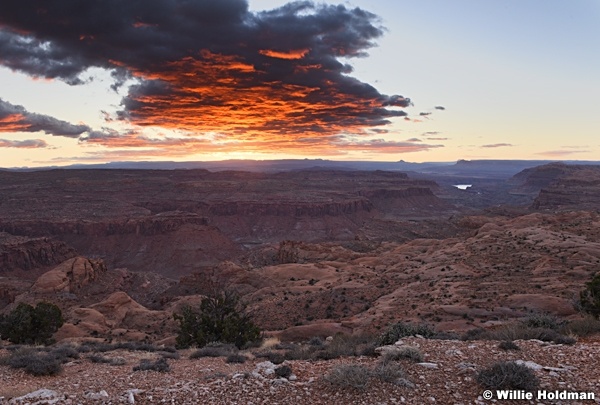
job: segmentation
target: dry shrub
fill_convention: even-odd
[[[339,365],[332,368],[332,370],[325,376],[325,380],[333,385],[344,388],[352,388],[360,390],[364,390],[367,386],[373,372],[364,366],[358,365]]]
[[[421,352],[417,348],[410,346],[401,346],[396,350],[391,352],[387,352],[383,357],[383,362],[395,361],[397,360],[406,359],[410,360],[414,362],[423,362],[423,356]]]
[[[150,359],[142,359],[138,366],[133,367],[133,371],[153,371],[166,372],[170,371],[170,367],[165,358],[160,358],[153,361]]]
[[[534,391],[538,389],[539,385],[539,380],[531,369],[523,365],[508,360],[508,362],[499,362],[494,364],[489,368],[480,371],[477,375],[477,382],[485,388],[495,390],[504,389]]]

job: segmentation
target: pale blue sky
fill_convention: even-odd
[[[378,15],[387,31],[365,58],[348,60],[355,70],[351,75],[374,86],[383,94],[399,94],[413,99],[410,113],[433,112],[418,123],[398,119],[389,126],[385,140],[400,141],[414,138],[444,146],[424,151],[391,154],[355,151],[335,159],[361,159],[423,161],[446,161],[483,158],[504,159],[549,159],[600,160],[600,115],[597,110],[600,93],[600,1],[594,0],[429,0],[411,1],[357,0],[343,4],[361,7]],[[109,89],[111,81],[106,73],[90,72],[96,79],[90,84],[72,87],[58,81],[34,80],[0,66],[0,99],[26,107],[28,111],[45,114],[74,123],[82,122],[96,129],[106,126],[121,130],[127,125],[103,122],[101,111],[115,112],[125,89],[118,95]],[[80,145],[77,140],[37,133],[0,133],[0,138],[10,140],[43,139],[52,147],[44,150],[0,148],[0,166],[15,166],[78,163],[93,150],[95,160],[124,160],[127,154],[102,156],[103,147]],[[234,152],[171,157],[165,154],[163,160],[209,160],[244,157],[259,158],[305,157],[267,153],[239,154]],[[255,11],[274,8],[287,2],[272,0],[250,0],[250,8]],[[434,106],[445,106],[445,111],[434,110]]]

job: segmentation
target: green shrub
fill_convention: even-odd
[[[147,359],[142,359],[138,366],[133,367],[133,371],[153,371],[166,372],[170,371],[170,367],[165,358],[160,358],[154,361]]]
[[[555,316],[550,314],[540,313],[533,313],[523,320],[523,324],[528,327],[533,328],[540,328],[557,330],[565,323],[562,321]]]
[[[199,310],[196,311],[190,307],[184,307],[181,314],[174,314],[175,319],[180,322],[180,329],[176,340],[178,348],[186,348],[192,346],[202,347],[211,342],[216,341],[235,344],[239,349],[249,342],[258,340],[260,336],[260,330],[252,321],[235,293],[228,291],[221,291],[210,295],[202,300]]]
[[[566,333],[568,333],[583,337],[598,333],[600,333],[600,320],[595,318],[591,315],[587,315],[582,319],[573,320],[563,327]]]
[[[565,344],[570,345],[576,343],[576,340],[571,337],[564,335],[553,329],[528,327],[519,322],[520,323],[506,324],[499,328],[490,330],[483,330],[479,332],[474,336],[470,336],[468,340],[473,340],[477,339],[482,340],[497,340],[502,341],[525,340],[537,339],[547,342],[553,342],[557,344]]]
[[[520,390],[533,391],[538,389],[539,385],[539,381],[532,370],[523,365],[508,361],[509,362],[499,362],[494,364],[489,368],[480,371],[477,375],[477,382],[485,388],[494,390],[503,389]]]
[[[125,358],[121,357],[106,357],[101,355],[93,354],[88,357],[89,360],[93,363],[102,363],[111,365],[116,366],[118,366],[126,364]]]
[[[324,342],[322,338],[318,336],[313,336],[308,342],[309,345],[316,346],[323,346]]]
[[[21,348],[14,351],[6,358],[1,361],[12,368],[22,368],[26,372],[35,376],[50,375],[58,374],[62,369],[62,363],[64,359],[55,354],[33,348]]]
[[[282,378],[286,378],[286,379],[292,375],[292,370],[289,366],[285,365],[284,365],[276,368],[275,369],[275,373],[278,377]]]
[[[286,360],[308,360],[312,358],[316,348],[315,346],[297,346],[290,349],[285,352],[284,356]]]
[[[398,364],[386,361],[378,363],[372,370],[362,365],[338,365],[332,368],[328,374],[323,378],[333,385],[344,388],[347,387],[362,390],[366,388],[370,381],[374,379],[404,387],[415,387],[407,378],[405,374]]]
[[[62,369],[62,360],[53,356],[50,354],[42,354],[32,358],[25,367],[26,372],[35,376],[39,376],[54,375],[58,374]]]
[[[161,357],[168,359],[173,359],[175,360],[180,359],[180,355],[178,351],[173,352],[165,351],[161,351],[160,353]]]
[[[243,355],[239,354],[231,354],[225,359],[226,363],[240,363],[238,364],[244,363],[247,361],[247,357]]]
[[[499,349],[506,350],[512,350],[516,351],[520,350],[520,347],[513,342],[511,341],[502,341],[498,346]]]
[[[112,344],[112,350],[122,349],[132,351],[140,351],[155,352],[165,350],[158,346],[144,342],[128,341],[126,342],[120,342]]]
[[[600,273],[597,273],[592,279],[591,281],[586,283],[586,288],[580,292],[580,305],[582,310],[587,313],[591,315],[597,319],[600,318]]]
[[[438,331],[440,332],[435,332],[435,334],[433,335],[428,337],[429,339],[442,340],[460,340],[461,336],[458,334],[454,332]]]
[[[74,359],[79,359],[79,354],[78,350],[74,347],[70,345],[61,345],[59,346],[53,347],[49,353],[59,359],[65,359],[65,360],[69,358]]]
[[[107,343],[92,341],[86,341],[79,346],[77,350],[81,353],[85,353],[94,352],[100,353],[107,352],[115,350],[115,346],[111,344]]]
[[[111,361],[111,359],[107,357],[100,355],[95,354],[88,356],[88,358],[92,363],[110,363]]]
[[[228,344],[224,344],[213,342],[195,351],[190,355],[190,359],[200,358],[205,357],[225,357],[235,353],[238,349],[233,345]]]
[[[373,343],[374,337],[368,334],[359,334],[353,335],[337,333],[330,342],[321,347],[315,346],[310,346],[314,351],[314,358],[319,359],[328,360],[346,356],[373,355],[375,346]]]
[[[409,323],[399,322],[392,325],[379,337],[379,345],[389,345],[393,344],[404,337],[420,335],[426,338],[430,338],[436,335],[436,333],[430,326],[423,324],[414,325]]]
[[[268,361],[276,365],[283,363],[286,360],[285,355],[277,352],[269,352],[266,357],[267,357]]]
[[[5,316],[0,316],[0,337],[16,344],[42,344],[46,345],[52,343],[52,335],[63,325],[64,321],[61,311],[56,305],[44,302],[40,302],[34,307],[28,304],[20,303],[15,309]]]

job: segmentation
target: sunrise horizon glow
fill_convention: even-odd
[[[191,161],[307,159],[396,162],[451,162],[459,160],[600,160],[600,117],[595,110],[600,89],[600,55],[592,51],[600,48],[600,2],[583,0],[567,3],[556,0],[478,2],[474,0],[405,2],[378,0],[295,2],[276,0],[190,0],[133,2],[92,0],[78,6],[67,0],[10,0],[0,16],[0,167],[38,167],[130,161]]]

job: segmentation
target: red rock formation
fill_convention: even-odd
[[[600,209],[600,166],[586,165],[568,165],[561,163],[552,163],[525,170],[514,176],[511,182],[517,185],[511,192],[516,193],[533,195],[538,194],[531,207],[537,210],[559,210],[586,209],[595,210]]]
[[[76,251],[65,243],[54,239],[44,238],[35,238],[14,236],[4,232],[0,232],[0,273],[18,270],[29,270],[47,266],[55,265],[62,262],[67,259],[76,255]]]
[[[337,216],[357,213],[358,212],[370,212],[373,207],[372,203],[367,199],[358,197],[353,198],[349,197],[336,201],[327,202],[315,201],[226,201],[211,204],[209,211],[211,215],[222,216],[238,215],[243,216],[261,216],[265,215],[272,216],[284,216],[291,217],[306,216],[310,217]]]
[[[92,283],[104,273],[108,270],[101,260],[88,259],[84,257],[77,257],[64,262],[55,268],[45,273],[38,278],[30,290],[34,293],[46,294],[54,292],[58,292],[75,293],[84,287]]]

